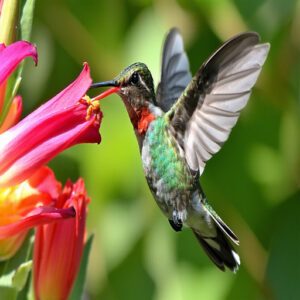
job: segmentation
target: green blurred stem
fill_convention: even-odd
[[[0,21],[0,42],[5,44],[8,45],[14,41],[16,35],[16,31],[17,25],[16,27],[18,17],[19,5],[18,0],[4,0],[4,2],[2,8],[1,16]]]

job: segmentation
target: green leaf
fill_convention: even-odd
[[[8,287],[0,286],[0,293],[1,299],[10,300],[15,300],[17,296],[17,291],[13,288]]]
[[[22,10],[21,18],[20,23],[20,36],[22,40],[26,40],[29,41],[30,39],[32,27],[33,20],[33,16],[35,4],[35,0],[26,0],[23,5]]]
[[[35,4],[35,0],[24,0],[22,4],[21,12],[20,27],[20,33],[19,31],[20,40],[23,40],[30,41],[32,26],[33,20],[33,16]],[[25,61],[21,62],[18,69],[18,73],[15,85],[14,84],[13,92],[15,92],[16,93],[19,86],[18,80],[19,82],[22,78],[22,74]],[[14,96],[15,95],[12,95],[12,100]]]
[[[71,295],[68,300],[78,300],[82,299],[82,295],[83,293],[86,275],[88,262],[90,252],[93,240],[93,235],[91,235],[88,240],[84,248],[83,256],[82,257],[79,272],[71,293]]]
[[[28,276],[32,268],[32,260],[29,260],[29,261],[22,263],[19,267],[15,272],[12,278],[12,286],[18,290],[19,291],[21,291],[24,287],[27,281]]]
[[[17,296],[16,300],[34,300],[33,290],[32,275],[31,277],[29,273],[28,275],[29,275],[26,282],[24,287],[17,295]]]
[[[33,237],[31,233],[26,239],[23,245],[20,249],[16,254],[16,255],[9,260],[0,263],[0,294],[2,299],[2,293],[9,293],[11,296],[11,298],[5,296],[3,299],[15,299],[17,292],[23,289],[26,283],[29,273],[31,269],[31,257],[33,241]]]

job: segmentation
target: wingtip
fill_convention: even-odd
[[[232,249],[232,254],[234,258],[235,262],[236,260],[236,265],[233,269],[232,271],[235,273],[238,271],[240,264],[241,264],[239,255],[233,250]]]
[[[271,44],[268,42],[260,44],[267,49],[267,51],[268,53],[271,47]]]
[[[246,31],[237,34],[228,39],[225,43],[235,40],[245,39],[249,39],[250,38],[255,39],[256,43],[259,43],[260,39],[260,35],[257,32],[253,31]]]
[[[172,26],[168,32],[168,34],[170,34],[174,32],[175,33],[180,33],[180,32],[179,28],[174,26],[173,28]]]

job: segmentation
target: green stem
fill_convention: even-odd
[[[8,45],[13,42],[16,35],[16,27],[18,17],[19,1],[17,0],[4,0],[4,2],[2,8],[0,22],[0,43],[4,43]]]

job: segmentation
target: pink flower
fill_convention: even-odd
[[[66,218],[73,218],[75,214],[73,207],[56,207],[56,200],[60,191],[60,185],[56,180],[51,170],[43,166],[51,159],[62,151],[76,144],[85,142],[94,143],[99,143],[101,139],[99,131],[102,115],[99,106],[89,99],[85,94],[91,83],[89,68],[85,63],[83,70],[76,80],[56,96],[18,123],[22,108],[22,100],[20,96],[15,97],[4,122],[0,127],[0,260],[7,259],[15,253],[22,243],[28,230],[35,226],[48,223]],[[14,71],[21,60],[28,56],[32,56],[37,61],[36,48],[27,42],[19,41],[7,47],[0,43],[0,111],[3,103],[8,76]]]
[[[38,168],[46,163],[60,152],[76,144],[83,143],[100,143],[101,140],[99,130],[102,114],[99,109],[92,110],[92,114],[87,119],[87,107],[91,108],[93,104],[84,104],[83,101],[88,102],[83,98],[91,83],[88,64],[85,64],[83,70],[77,79],[61,92],[28,116],[16,125],[0,135],[0,187],[11,186],[19,183],[32,175]]]
[[[1,13],[3,4],[3,0],[0,0],[0,15],[1,17]]]
[[[37,228],[34,245],[33,268],[33,277],[35,297],[37,300],[52,299],[67,299],[70,292],[79,269],[84,243],[85,227],[86,221],[87,205],[89,202],[83,180],[79,179],[74,185],[69,180],[62,192],[59,196],[55,206],[59,209],[68,209],[74,207],[76,213],[76,217],[71,219],[61,221],[56,223],[44,225]]]
[[[37,62],[37,52],[35,47],[31,44],[27,42],[23,41],[19,41],[12,44],[7,47],[3,44],[0,44],[0,85],[8,78],[11,73],[15,70],[18,65],[24,58],[28,56],[32,56],[36,64]]]
[[[29,56],[33,58],[36,64],[38,58],[36,48],[31,44],[27,42],[23,41],[19,41],[7,47],[3,44],[0,44],[0,64],[1,62],[0,69],[0,114],[4,104],[6,88],[6,82],[8,78],[11,74],[17,67],[20,62],[25,58]]]

